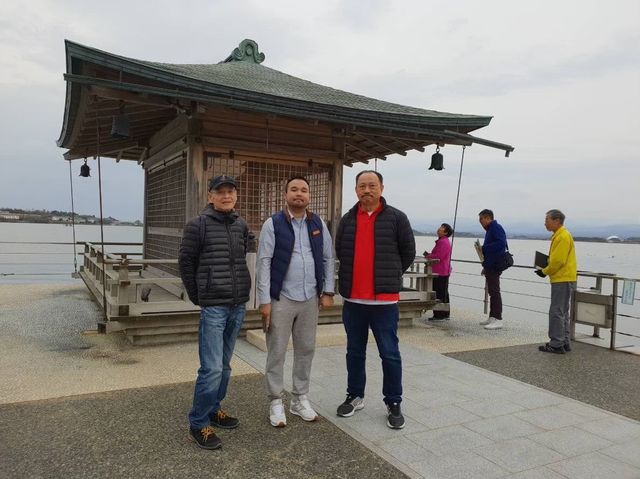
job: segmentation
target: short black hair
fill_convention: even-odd
[[[367,173],[373,173],[377,176],[379,180],[381,185],[383,184],[383,176],[378,172],[374,170],[363,170],[357,174],[355,180],[357,185],[360,176]]]
[[[442,223],[441,227],[443,227],[445,231],[445,235],[448,237],[452,236],[453,232],[453,228],[448,224],[446,223]]]
[[[289,177],[285,185],[285,191],[286,193],[288,191],[288,187],[291,182],[295,180],[300,180],[304,181],[308,186],[310,190],[310,184],[309,182],[304,176],[300,175],[295,175],[290,177]]]
[[[488,209],[482,209],[484,210],[480,211],[478,215],[481,217],[488,217],[493,220],[494,218],[494,214],[492,210]]]

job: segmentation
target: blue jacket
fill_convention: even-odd
[[[508,248],[506,234],[502,226],[494,219],[489,225],[486,231],[482,251],[484,256],[484,260],[482,264],[483,268],[491,270],[495,270],[494,266],[497,260],[502,258],[504,253]]]
[[[271,274],[270,297],[279,301],[284,279],[289,267],[294,246],[295,236],[290,218],[283,210],[272,216],[275,240],[275,244],[271,266]],[[307,226],[311,248],[314,260],[314,266],[317,294],[319,295],[323,292],[324,284],[323,235],[323,225],[320,217],[307,211]]]

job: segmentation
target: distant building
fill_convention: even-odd
[[[623,242],[623,238],[622,240],[620,237],[613,235],[606,238],[606,241],[610,243],[619,243]]]

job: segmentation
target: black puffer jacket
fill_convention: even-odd
[[[407,216],[401,211],[387,204],[385,200],[381,198],[383,207],[376,217],[374,230],[375,240],[374,270],[375,294],[388,293],[398,293],[402,288],[402,275],[413,262],[416,254],[414,234]],[[337,257],[340,263],[339,270],[339,290],[341,295],[346,298],[350,298],[352,285],[355,240],[358,203],[348,212],[344,215],[338,227],[335,244]]]
[[[179,266],[182,280],[190,300],[195,304],[203,307],[230,304],[242,304],[248,301],[251,285],[251,280],[246,261],[246,255],[249,236],[247,223],[236,213],[223,213],[215,210],[209,204],[199,216],[192,219],[185,225],[179,253]]]

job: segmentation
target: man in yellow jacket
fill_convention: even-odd
[[[575,291],[577,279],[577,266],[574,242],[571,234],[564,226],[565,215],[559,210],[553,209],[547,212],[545,218],[545,228],[552,233],[548,264],[545,268],[535,270],[536,274],[541,277],[549,276],[551,287],[551,300],[549,312],[549,335],[550,341],[544,345],[539,347],[539,351],[560,354],[570,351],[570,321],[569,310],[573,292]]]

